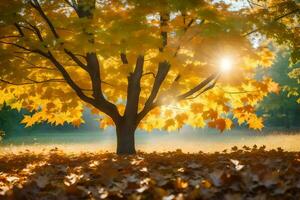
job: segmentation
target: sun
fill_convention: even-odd
[[[228,57],[223,57],[220,61],[219,65],[221,72],[227,72],[231,70],[232,68],[233,63],[232,58]]]

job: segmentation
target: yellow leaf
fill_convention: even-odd
[[[280,87],[278,83],[271,81],[269,84],[269,91],[274,93],[279,94],[280,90]]]
[[[224,131],[226,127],[226,123],[225,119],[219,118],[221,119],[217,119],[213,121],[209,122],[208,121],[208,126],[212,128],[216,128],[220,130],[222,132]]]
[[[191,112],[193,112],[195,114],[203,112],[204,105],[200,103],[193,103],[191,106]]]
[[[20,122],[26,125],[24,126],[26,127],[31,127],[35,122],[31,116],[27,115],[25,115],[22,121]]]
[[[173,126],[175,126],[175,122],[174,119],[169,119],[165,121],[164,129],[169,130],[171,130],[169,129]]]
[[[252,115],[254,116],[251,116],[248,122],[249,126],[249,128],[256,129],[256,130],[260,130],[264,127],[263,123],[263,120],[260,116],[259,119],[256,115]]]
[[[76,119],[72,121],[72,125],[76,127],[79,127],[83,122],[83,120],[81,119]]]

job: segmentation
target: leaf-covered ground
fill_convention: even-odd
[[[234,147],[230,151],[210,154],[201,153],[193,154],[185,154],[180,151],[164,153],[140,153],[135,156],[119,156],[109,153],[98,153],[66,154],[58,149],[38,154],[28,151],[15,154],[5,154],[0,156],[0,199],[133,199],[162,199],[167,200],[178,199],[224,199],[228,200],[251,199],[259,200],[270,199],[300,199],[300,152],[285,152],[281,149],[267,151],[262,147],[255,146],[251,148],[245,147],[241,150]]]

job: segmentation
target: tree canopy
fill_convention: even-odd
[[[268,93],[280,91],[278,85],[268,76],[256,78],[257,67],[270,68],[275,57],[269,47],[287,46],[292,52],[292,62],[296,63],[299,59],[299,4],[291,0],[256,1],[240,2],[234,7],[229,2],[197,0],[184,1],[174,0],[154,0],[150,1],[130,0],[18,0],[0,1],[0,103],[6,102],[13,108],[24,108],[34,113],[24,117],[23,121],[28,127],[38,122],[47,122],[58,125],[67,122],[77,126],[83,123],[82,114],[85,105],[101,116],[100,127],[116,124],[123,120],[145,130],[159,129],[174,130],[180,128],[185,124],[195,127],[202,127],[206,125],[222,130],[231,129],[232,123],[231,112],[239,124],[246,123],[250,128],[261,129],[264,121],[254,113],[256,106]],[[233,68],[229,71],[221,70],[220,66],[223,59],[229,59]]]

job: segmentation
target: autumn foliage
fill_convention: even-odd
[[[119,157],[114,154],[88,153],[68,155],[57,149],[37,154],[28,151],[17,154],[1,154],[0,159],[0,199],[7,199],[130,199],[134,200],[145,199],[183,200],[188,199],[223,199],[227,200],[238,199],[300,199],[300,152],[285,152],[281,149],[265,151],[264,147],[244,147],[240,149],[233,147],[230,152],[218,152],[211,154],[198,153],[194,154],[184,154],[179,150],[175,152],[157,153],[146,154],[140,153],[136,156]]]
[[[119,144],[123,141],[130,141],[130,147],[126,146],[119,151],[135,146],[132,140],[136,127],[149,131],[155,129],[176,130],[186,124],[195,127],[209,126],[221,130],[230,129],[235,121],[239,124],[245,124],[254,129],[263,129],[263,119],[255,114],[256,105],[270,92],[278,92],[279,86],[263,73],[256,75],[257,70],[271,67],[275,55],[271,50],[281,45],[289,48],[293,53],[293,61],[297,62],[299,53],[299,32],[296,27],[299,23],[299,5],[293,1],[254,1],[247,6],[233,9],[231,5],[219,2],[197,0],[187,1],[165,0],[144,1],[130,0],[123,1],[113,0],[102,1],[84,0],[75,1],[13,0],[0,2],[0,97],[1,103],[6,102],[13,108],[19,109],[23,108],[31,112],[22,122],[29,126],[41,122],[47,122],[59,126],[66,122],[78,126],[83,123],[82,112],[86,106],[100,117],[100,127],[105,128],[116,124]],[[231,72],[220,71],[220,62],[225,56],[233,61]],[[128,153],[134,153],[134,148]]]

